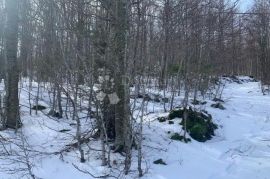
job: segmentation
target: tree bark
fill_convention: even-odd
[[[128,26],[127,7],[127,0],[116,0],[114,4],[115,6],[115,20],[112,25],[112,29],[114,36],[113,55],[115,59],[115,85],[116,93],[119,99],[119,101],[116,105],[115,129],[116,135],[115,144],[116,148],[120,149],[121,148],[125,150],[129,148],[131,135],[130,122],[130,115],[129,92],[129,86],[127,76],[126,53],[126,47],[127,43],[126,39]]]
[[[8,0],[10,1],[6,1],[7,17],[6,34],[6,65],[7,63],[6,70],[6,80],[5,84],[6,96],[6,127],[15,129],[19,128],[22,124],[20,120],[19,109],[18,85],[19,77],[18,67],[17,60],[18,37],[18,0]]]

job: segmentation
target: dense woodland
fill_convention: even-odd
[[[188,118],[188,107],[191,98],[194,103],[199,97],[222,98],[222,86],[217,82],[220,77],[241,75],[252,76],[262,81],[261,90],[266,93],[270,84],[270,1],[264,0],[256,0],[252,8],[245,12],[239,11],[239,1],[223,0],[0,0],[0,78],[4,80],[5,90],[1,92],[1,130],[18,130],[24,125],[20,115],[20,106],[19,95],[25,83],[29,94],[29,115],[36,115],[40,107],[39,103],[43,92],[48,90],[50,98],[50,112],[46,115],[56,118],[62,118],[74,120],[76,127],[76,141],[74,145],[80,154],[80,162],[86,162],[86,153],[82,146],[89,140],[88,134],[82,133],[82,118],[95,118],[95,126],[89,126],[92,130],[92,136],[101,140],[102,155],[101,160],[103,166],[111,167],[110,153],[121,153],[124,157],[124,173],[129,174],[134,147],[138,153],[138,175],[142,177],[144,170],[141,165],[142,159],[141,153],[143,136],[142,117],[146,112],[144,107],[149,99],[148,90],[150,88],[161,91],[161,102],[172,104],[164,107],[164,111],[171,111],[174,107],[174,97],[183,92],[184,98],[178,105],[184,108],[184,118]],[[131,103],[143,97],[138,116],[133,112],[139,107]],[[34,93],[31,86],[34,82],[38,84],[38,90]],[[164,98],[167,92],[171,94],[171,98]],[[215,88],[210,95],[208,89]]]

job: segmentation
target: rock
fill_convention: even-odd
[[[206,105],[207,103],[208,102],[205,101],[201,102],[201,105]]]
[[[177,110],[173,110],[170,112],[168,117],[170,121],[171,120],[177,118],[182,118],[183,116],[183,110],[181,109],[175,109]]]
[[[154,102],[160,103],[161,102],[160,99],[155,97],[154,100]]]
[[[139,94],[138,93],[137,98],[143,98],[145,96],[141,94]]]
[[[70,129],[63,129],[59,131],[59,132],[63,133],[71,131]]]
[[[157,120],[161,123],[165,122],[167,119],[166,117],[158,117]]]
[[[155,164],[164,165],[168,165],[162,160],[164,159],[159,159],[153,162]]]
[[[202,102],[198,100],[193,100],[192,103],[194,105],[204,105],[208,103],[206,101],[202,101]]]
[[[165,97],[163,99],[162,97],[162,102],[165,103],[169,103],[169,98]]]
[[[226,109],[222,104],[218,102],[218,103],[210,105],[212,106],[210,107],[216,108],[221,110],[225,110]]]
[[[205,142],[206,140],[205,136],[207,132],[207,130],[206,125],[203,125],[199,123],[197,124],[190,129],[190,136],[200,142]],[[213,138],[212,137],[211,134],[208,138],[209,139]]]
[[[213,135],[214,136],[215,135],[214,132],[218,127],[217,125],[213,123],[212,118],[212,116],[206,112],[198,112],[194,111],[191,109],[187,109],[188,111],[188,117],[186,121],[186,123],[183,119],[180,124],[184,127],[182,128],[185,129],[185,124],[186,126],[186,130],[193,139],[198,141],[200,142],[204,142],[211,139]]]
[[[96,112],[91,110],[90,113],[90,117],[92,118],[96,118],[97,117],[97,113]]]
[[[49,115],[56,118],[62,118],[62,117],[59,112],[53,111],[55,110],[49,110],[51,111],[47,114]]]
[[[143,97],[144,100],[147,101],[151,101],[153,99],[149,96],[151,95],[145,94]]]
[[[135,99],[135,98],[144,99],[146,101],[152,101],[157,103],[164,102],[162,103],[167,103],[169,102],[169,98],[164,97],[164,98],[159,94],[137,94],[139,95],[132,94],[130,97],[130,98]]]
[[[178,141],[181,141],[186,143],[191,142],[191,139],[187,138],[185,138],[185,137],[178,134],[179,133],[174,133],[170,138],[170,139]]]
[[[254,78],[256,77],[252,76],[249,76],[250,80],[250,82],[258,82],[258,80]]]
[[[194,105],[199,105],[200,103],[200,101],[198,100],[193,100],[192,103]]]
[[[39,111],[47,109],[45,106],[41,105],[36,105],[31,108],[34,110],[38,110]]]
[[[224,103],[224,100],[223,100],[219,98],[214,98],[213,101],[215,102],[219,102]]]

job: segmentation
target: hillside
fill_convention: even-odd
[[[207,104],[192,106],[198,110],[205,110],[212,115],[214,122],[219,126],[212,139],[204,143],[193,140],[189,143],[171,140],[170,136],[175,132],[183,134],[182,128],[179,124],[181,119],[174,119],[174,124],[170,124],[166,121],[161,123],[156,119],[160,116],[165,116],[169,114],[163,112],[163,105],[159,103],[149,102],[143,122],[143,164],[145,174],[143,178],[178,179],[178,178],[199,179],[268,179],[270,175],[270,96],[261,94],[260,82],[251,82],[247,81],[240,84],[226,81],[223,97],[225,110],[218,109],[210,107],[214,102],[206,98]],[[83,145],[87,161],[83,164],[79,162],[79,154],[76,148],[71,145],[75,143],[76,127],[71,119],[59,119],[47,116],[49,109],[38,111],[37,116],[33,110],[30,117],[29,112],[29,94],[26,80],[20,92],[21,108],[21,115],[24,126],[15,135],[13,130],[1,131],[1,143],[0,178],[6,179],[11,178],[29,178],[31,173],[38,178],[48,179],[53,178],[60,178],[71,179],[75,178],[86,179],[102,176],[125,178],[137,178],[137,153],[134,148],[130,175],[126,176],[122,173],[124,158],[120,154],[112,153],[112,168],[101,167],[101,145],[99,140],[89,137],[89,141]],[[96,120],[83,118],[84,112],[79,114],[82,118],[84,138],[90,136],[95,132],[88,126],[94,126]],[[49,106],[48,92],[43,91],[40,105]],[[167,165],[157,165],[152,162],[162,159]],[[176,97],[175,105],[179,104],[182,97]],[[35,83],[32,91],[35,91]],[[248,79],[246,76],[241,79]]]

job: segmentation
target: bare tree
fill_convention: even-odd
[[[21,127],[22,124],[20,118],[19,109],[18,86],[19,76],[19,72],[17,59],[18,37],[18,0],[13,0],[15,1],[7,1],[6,3],[7,15],[7,22],[5,36],[6,34],[6,80],[5,84],[6,92],[6,101],[5,106],[6,112],[6,127],[11,128],[17,129],[17,128]]]

